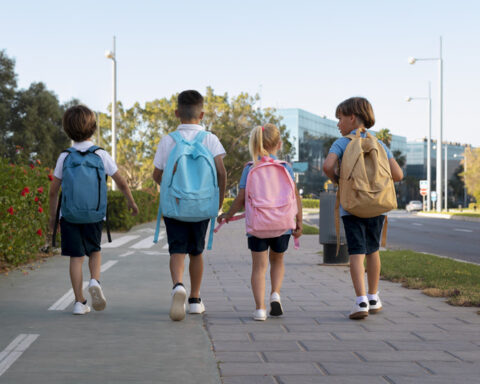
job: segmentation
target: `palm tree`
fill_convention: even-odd
[[[377,139],[381,140],[389,149],[391,144],[392,138],[392,134],[391,134],[389,129],[388,128],[384,128],[379,131],[376,134]]]

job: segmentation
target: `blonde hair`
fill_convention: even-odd
[[[249,147],[250,153],[254,162],[258,162],[258,157],[266,156],[277,147],[281,139],[279,129],[273,124],[268,123],[263,126],[258,126],[253,129],[250,136],[249,143]]]

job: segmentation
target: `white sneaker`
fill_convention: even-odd
[[[90,312],[90,307],[86,304],[84,304],[80,302],[75,302],[73,309],[73,315],[82,315],[86,314]]]
[[[273,316],[279,316],[283,315],[283,308],[281,302],[280,296],[277,292],[273,292],[271,295],[270,300],[270,308],[271,306],[270,315]]]
[[[253,314],[253,319],[257,321],[265,321],[267,317],[266,310],[262,309],[256,309]]]
[[[189,313],[192,314],[200,314],[204,312],[205,312],[205,307],[203,301],[202,302],[201,298],[190,298],[188,299],[189,307]]]
[[[378,313],[383,308],[382,303],[379,297],[378,296],[378,300],[369,300],[369,313],[372,314]]]
[[[179,284],[172,290],[172,299],[170,311],[170,318],[174,321],[180,321],[185,318],[186,308],[185,301],[187,294],[184,286]]]
[[[92,300],[92,307],[97,311],[101,311],[105,309],[106,305],[106,299],[104,295],[101,287],[97,280],[93,279],[91,279],[89,283],[89,285],[88,290],[91,296]]]
[[[369,310],[369,306],[367,302],[362,302],[358,304],[355,302],[352,310],[349,316],[350,319],[357,320],[363,319],[368,316]]]

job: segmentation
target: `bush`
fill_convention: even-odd
[[[127,206],[127,201],[122,192],[118,191],[108,191],[108,210],[110,229],[113,230],[127,231],[135,225],[155,220],[158,212],[159,196],[158,192],[152,190],[150,191],[132,191],[132,194],[139,209],[139,214],[136,216],[132,216]]]
[[[6,263],[15,266],[30,260],[46,242],[46,234],[48,226],[48,199],[49,181],[52,177],[51,170],[40,166],[40,162],[24,165],[9,164],[5,159],[0,159],[0,221],[1,225],[0,236],[0,264]]]
[[[302,199],[302,207],[305,208],[319,208],[319,199]]]

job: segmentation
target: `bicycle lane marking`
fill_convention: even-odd
[[[19,334],[0,354],[0,376],[2,376],[8,369],[27,349],[39,336],[39,334]]]

